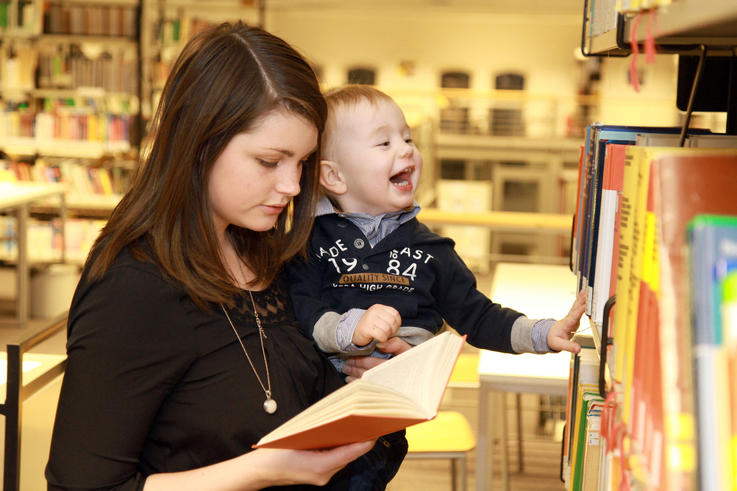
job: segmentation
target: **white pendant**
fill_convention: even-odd
[[[263,406],[265,411],[269,414],[273,414],[276,412],[277,408],[277,402],[273,399],[269,397],[264,401]]]

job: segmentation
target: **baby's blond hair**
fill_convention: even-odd
[[[332,140],[339,126],[338,121],[338,114],[340,110],[354,107],[364,101],[374,105],[384,101],[394,102],[390,96],[372,86],[352,84],[329,90],[325,93],[328,109],[328,115],[324,132],[323,132],[321,148],[323,154],[321,158],[330,160],[333,153],[334,146]]]

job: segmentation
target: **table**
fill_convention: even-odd
[[[478,369],[479,377],[478,432],[476,477],[477,491],[489,491],[493,465],[487,437],[491,416],[488,402],[490,391],[505,392],[567,395],[570,360],[570,353],[566,352],[542,355],[528,354],[517,355],[481,350]],[[567,266],[530,264],[498,263],[494,273],[490,297],[496,302],[524,313],[531,318],[561,318],[566,315],[575,300],[576,278]],[[503,470],[504,486],[508,489],[508,471],[505,465]]]
[[[7,209],[16,209],[17,241],[18,249],[16,271],[16,321],[20,324],[25,323],[29,317],[30,306],[29,297],[30,267],[28,253],[27,223],[29,218],[29,207],[32,202],[54,196],[58,196],[60,200],[60,215],[62,219],[62,262],[65,251],[64,236],[66,213],[66,203],[65,199],[66,185],[59,183],[7,182],[0,182],[0,210]]]

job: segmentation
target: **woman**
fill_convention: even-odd
[[[152,130],[154,136],[150,154],[92,249],[70,308],[67,346],[68,363],[60,398],[46,473],[50,489],[258,489],[274,485],[313,484],[344,488],[353,470],[345,465],[371,449],[373,442],[363,442],[326,451],[249,450],[260,437],[343,383],[329,363],[298,332],[280,272],[284,262],[303,250],[311,225],[317,185],[316,150],[327,112],[312,70],[288,44],[266,32],[240,24],[222,25],[200,34],[183,49],[166,84]]]

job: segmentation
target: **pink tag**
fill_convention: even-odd
[[[645,59],[646,64],[654,63],[656,58],[656,49],[653,31],[657,21],[656,9],[650,9],[648,12],[648,19],[646,36],[644,45]]]

